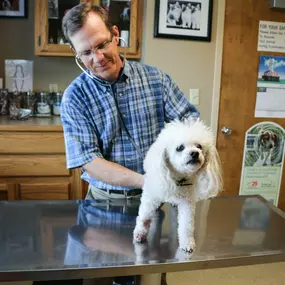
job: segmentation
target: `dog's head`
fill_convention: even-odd
[[[191,174],[206,166],[206,165],[209,160],[207,157],[210,153],[213,142],[212,134],[208,128],[200,121],[188,120],[182,123],[178,121],[168,124],[161,134],[161,143],[164,144],[165,151],[164,153],[166,162],[173,170],[179,174]]]
[[[162,130],[157,139],[148,152],[144,164],[145,172],[153,172],[161,176],[166,177],[171,173],[178,176],[184,175],[189,176],[196,174],[203,174],[203,177],[211,175],[213,182],[217,187],[221,186],[221,180],[220,161],[215,146],[213,133],[202,121],[198,120],[189,119],[182,122],[178,121],[174,121],[169,124]]]
[[[278,139],[276,134],[271,131],[267,130],[260,130],[258,137],[258,142],[259,146],[262,146],[268,149],[270,149],[274,147],[278,144]]]

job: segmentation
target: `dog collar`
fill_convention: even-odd
[[[179,186],[190,186],[194,184],[192,183],[187,183],[187,179],[184,177],[178,180],[176,180],[176,185]]]

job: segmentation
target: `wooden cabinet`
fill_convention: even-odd
[[[61,28],[61,22],[65,11],[78,4],[85,1],[79,0],[58,0],[58,7],[49,7],[49,0],[35,0],[35,55],[42,56],[74,56],[74,52],[73,52],[63,36]],[[142,18],[143,4],[143,0],[119,0],[112,0],[108,1],[100,0],[92,0],[94,4],[101,5],[108,9],[110,14],[111,20],[113,24],[118,26],[120,33],[128,42],[128,47],[126,48],[119,46],[119,52],[123,55],[126,49],[126,57],[128,58],[137,59],[141,57]],[[107,2],[110,3],[108,7],[105,6]]]
[[[2,117],[0,120],[0,200],[71,200],[84,198],[83,193],[84,184],[80,177],[81,173],[80,169],[67,170],[66,165],[63,131],[60,122],[60,118],[31,118],[27,121],[11,121],[7,118]]]
[[[6,184],[0,184],[0,200],[8,200],[8,188]]]

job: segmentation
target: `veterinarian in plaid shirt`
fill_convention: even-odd
[[[88,198],[123,198],[131,196],[139,196],[143,183],[143,158],[166,122],[191,116],[198,117],[200,113],[187,100],[175,83],[168,75],[153,67],[134,62],[130,62],[119,56],[117,47],[119,34],[117,27],[104,22],[104,13],[101,8],[95,11],[87,4],[81,4],[68,12],[63,21],[63,28],[66,38],[69,38],[77,55],[78,62],[88,69],[75,79],[65,91],[61,106],[61,117],[64,130],[66,149],[67,168],[83,167],[83,173],[82,178],[90,184]],[[88,15],[82,28],[74,27],[70,21],[77,21],[76,15],[80,14]],[[134,141],[141,154],[138,153],[131,140]],[[126,127],[126,131],[120,119],[120,115]],[[132,138],[127,135],[127,130]]]
[[[106,199],[111,206],[116,205],[116,201],[122,200],[127,204],[131,199],[139,199],[141,194],[144,181],[143,160],[146,153],[164,126],[164,123],[176,119],[181,119],[189,117],[200,117],[197,109],[189,103],[174,81],[166,74],[154,67],[134,62],[130,62],[118,54],[118,45],[120,40],[118,27],[112,25],[108,18],[108,14],[103,8],[87,3],[82,3],[68,11],[63,19],[62,26],[65,37],[69,42],[76,55],[75,59],[77,64],[84,72],[75,79],[65,91],[61,105],[61,117],[65,139],[67,168],[82,167],[83,173],[81,178],[90,183],[86,199]]]

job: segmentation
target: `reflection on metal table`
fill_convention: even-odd
[[[177,234],[176,208],[166,204],[161,207],[152,222],[147,244],[133,245],[132,240],[132,234],[135,224],[138,206],[132,203],[126,206],[114,205],[101,201],[0,201],[0,282],[7,281],[74,279],[85,279],[114,276],[133,275],[153,276],[158,273],[255,264],[285,261],[285,224],[284,213],[259,196],[237,196],[233,197],[220,197],[198,202],[195,223],[196,250],[191,256],[178,249]]]

